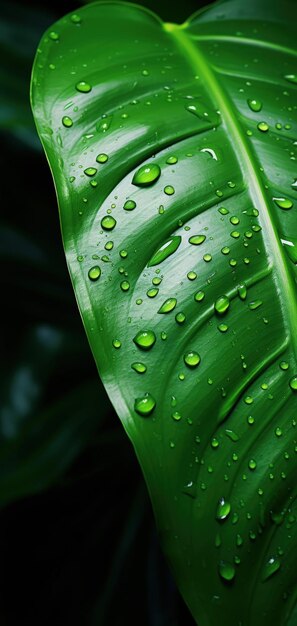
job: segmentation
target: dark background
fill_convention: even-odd
[[[67,272],[61,241],[55,195],[49,169],[34,128],[29,102],[30,73],[36,48],[43,31],[57,19],[80,6],[77,2],[42,0],[29,3],[0,2],[0,172],[1,221],[0,242],[1,318],[0,443],[0,626],[130,626],[131,622],[144,626],[195,626],[175,587],[160,550],[148,496],[131,444],[127,439],[99,380],[83,329]],[[142,3],[160,14],[165,20],[181,22],[206,2],[187,0],[174,4],[164,0],[147,0]]]

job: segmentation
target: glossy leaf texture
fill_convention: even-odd
[[[151,495],[162,544],[182,593],[199,626],[265,626],[272,623],[288,625],[296,600],[296,481],[297,317],[296,286],[297,241],[296,122],[296,6],[293,2],[226,0],[202,10],[181,26],[161,22],[155,15],[136,5],[121,3],[93,3],[57,22],[43,37],[35,61],[32,80],[32,104],[38,131],[49,161],[57,191],[65,251],[80,311],[99,372],[139,458]]]

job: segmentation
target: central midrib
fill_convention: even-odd
[[[243,131],[234,111],[234,106],[232,101],[219,83],[213,70],[198,47],[197,42],[193,43],[190,37],[185,31],[184,27],[175,24],[165,23],[162,28],[174,39],[181,51],[195,71],[203,78],[211,93],[214,101],[217,105],[221,113],[222,119],[228,132],[241,167],[247,178],[250,196],[255,207],[259,209],[259,218],[263,223],[264,239],[267,255],[272,259],[273,265],[276,269],[275,280],[278,292],[282,294],[281,306],[284,314],[284,319],[288,325],[295,357],[297,361],[297,303],[292,275],[288,270],[284,253],[273,218],[269,209],[269,205],[261,178],[257,175],[253,163],[253,154],[252,149]]]

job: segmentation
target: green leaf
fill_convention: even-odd
[[[200,626],[285,624],[295,604],[296,510],[295,496],[297,336],[296,267],[297,260],[296,177],[296,3],[229,0],[197,13],[185,25],[163,24],[154,14],[135,5],[120,3],[93,3],[57,22],[42,38],[32,73],[32,104],[37,126],[55,180],[68,265],[85,328],[102,380],[135,448],[149,488],[163,546],[183,596]]]

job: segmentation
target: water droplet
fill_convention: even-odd
[[[170,312],[176,307],[177,301],[175,298],[170,298],[165,301],[164,302],[158,311],[158,313],[160,313],[165,314]]]
[[[101,274],[101,270],[99,266],[97,265],[90,268],[90,270],[88,272],[88,276],[91,281],[96,281],[100,278]]]
[[[240,237],[240,233],[237,231],[231,231],[230,236],[236,239],[238,239]]]
[[[172,155],[173,156],[169,156],[166,161],[167,164],[174,164],[178,162],[178,158],[176,156]]]
[[[190,368],[194,368],[198,366],[201,360],[201,358],[197,352],[193,351],[190,351],[184,355],[184,361],[186,365]]]
[[[158,295],[159,289],[157,288],[153,288],[149,289],[146,293],[148,297],[152,298],[156,297],[157,293]]]
[[[253,398],[251,396],[247,396],[244,398],[244,402],[249,405],[253,403]]]
[[[236,543],[237,547],[239,547],[243,544],[243,540],[240,534],[237,534],[236,537]]]
[[[202,291],[198,291],[194,296],[195,301],[200,302],[204,299],[205,295],[206,294]]]
[[[252,99],[248,99],[247,102],[249,107],[253,112],[257,112],[261,111],[262,107],[262,102],[258,101],[260,100]]]
[[[240,439],[239,438],[238,434],[233,431],[234,430],[227,429],[226,428],[225,433],[231,441],[236,442]]]
[[[235,568],[233,564],[229,562],[221,560],[219,566],[219,574],[223,580],[227,582],[231,582],[234,579],[235,575]]]
[[[81,17],[77,14],[73,14],[70,16],[70,20],[75,24],[80,24],[81,22]]]
[[[221,215],[225,215],[229,214],[229,210],[227,208],[223,207],[219,208],[218,210]]]
[[[230,248],[226,246],[224,246],[221,250],[222,254],[227,255],[230,253]]]
[[[245,300],[247,295],[247,289],[245,284],[243,283],[239,285],[238,286],[237,288],[238,294],[241,300]]]
[[[214,307],[216,312],[221,315],[225,313],[228,309],[230,305],[230,301],[228,297],[225,295],[221,295],[215,302]]]
[[[125,281],[122,281],[120,285],[121,289],[121,290],[125,292],[129,290],[130,286],[130,284],[127,280],[123,280]]]
[[[280,560],[275,558],[276,557],[271,557],[264,566],[263,570],[262,571],[262,581],[264,582],[270,578],[272,576],[279,570],[281,565]]]
[[[149,186],[156,182],[159,178],[161,174],[161,170],[158,164],[152,163],[141,166],[138,170],[134,175],[132,180],[132,184],[136,186],[144,187]]]
[[[59,34],[57,32],[53,31],[52,30],[49,34],[50,39],[54,41],[58,41],[59,39]]]
[[[293,202],[289,199],[282,197],[276,198],[278,197],[274,197],[273,200],[278,207],[284,210],[288,210],[292,208],[293,206]]]
[[[169,185],[168,185],[164,187],[164,193],[167,195],[173,195],[175,192],[175,190],[173,186]]]
[[[290,381],[289,383],[290,387],[293,390],[291,391],[297,392],[297,376],[293,376]]]
[[[289,366],[289,363],[285,361],[281,361],[280,365],[280,369],[282,369],[284,371],[288,370]]]
[[[220,521],[223,521],[227,519],[231,511],[231,504],[222,497],[219,501],[218,504],[216,514],[216,519]]]
[[[124,205],[123,208],[128,211],[134,210],[136,207],[136,203],[132,200],[127,200]]]
[[[278,437],[281,437],[282,435],[282,429],[280,427],[276,427],[275,431],[275,435]]]
[[[249,468],[249,469],[254,470],[256,469],[257,465],[256,461],[253,459],[251,459],[248,464]]]
[[[248,306],[249,306],[250,310],[255,310],[259,308],[263,303],[261,300],[256,300],[251,302],[250,302]]]
[[[186,318],[185,314],[182,312],[180,312],[176,314],[175,319],[178,324],[183,324],[185,322]]]
[[[87,176],[91,177],[95,175],[97,171],[97,169],[93,167],[89,167],[85,169],[84,172]]]
[[[211,443],[211,445],[213,449],[217,449],[219,446],[219,442],[217,438],[215,437],[213,437]]]
[[[178,411],[176,411],[172,413],[172,418],[176,421],[180,421],[182,416],[181,415]]]
[[[131,364],[131,368],[135,371],[140,374],[142,374],[146,372],[147,368],[142,362],[135,362]]]
[[[238,225],[240,222],[239,218],[236,216],[232,216],[230,219],[230,223],[232,223],[232,225]]]
[[[96,160],[97,162],[102,164],[107,162],[108,158],[108,155],[104,153],[101,153],[97,155]]]
[[[203,260],[206,262],[210,262],[212,259],[212,255],[208,253],[207,253],[203,256]]]
[[[88,83],[84,81],[79,81],[75,86],[76,90],[82,93],[88,93],[92,90],[92,86]]]
[[[297,75],[293,74],[288,74],[283,77],[289,82],[295,84],[297,84]]]
[[[194,245],[198,245],[202,244],[205,240],[206,239],[205,235],[193,235],[195,236],[191,236],[188,241],[189,241],[190,244]]]
[[[189,273],[188,271],[187,278],[192,281],[193,279],[194,281],[197,277],[197,276],[196,272],[192,271],[190,271]]]
[[[257,128],[262,132],[267,132],[269,130],[269,126],[266,122],[262,121],[257,124]]]
[[[151,349],[155,343],[156,339],[155,333],[150,330],[146,330],[148,331],[139,331],[136,335],[133,340],[136,345],[141,349],[146,351]]]
[[[114,348],[119,349],[121,346],[121,341],[118,339],[114,339],[112,343],[114,347]]]
[[[228,326],[226,324],[222,323],[220,324],[219,324],[217,328],[218,328],[219,331],[223,333],[227,332],[228,328]]]
[[[164,243],[153,256],[147,265],[149,267],[160,264],[162,262],[177,250],[181,242],[181,236],[173,236]]]
[[[143,396],[135,399],[134,408],[136,412],[140,415],[145,417],[150,415],[153,411],[155,409],[156,403],[155,399],[153,397],[150,393],[145,393]]]
[[[110,231],[114,229],[116,225],[116,219],[109,215],[105,215],[101,220],[101,225],[104,230]]]
[[[63,116],[62,119],[62,124],[65,126],[63,127],[70,128],[73,124],[73,120],[68,116]]]

